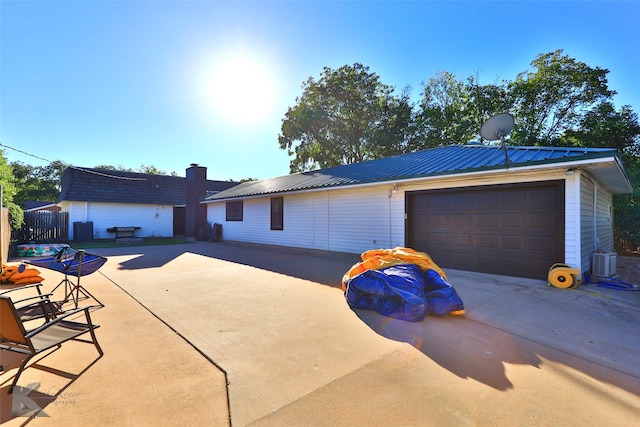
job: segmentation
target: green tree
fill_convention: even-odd
[[[554,146],[560,144],[560,136],[567,130],[575,129],[594,106],[611,98],[616,93],[608,88],[607,75],[609,71],[598,67],[593,68],[564,54],[562,49],[540,55],[530,63],[535,70],[520,73],[511,84],[509,90],[515,101],[514,110],[516,122],[511,138],[523,145]]]
[[[134,169],[130,168],[125,168],[124,166],[120,165],[116,166],[112,165],[98,165],[94,166],[95,169],[110,170],[115,171],[132,172],[136,172]]]
[[[614,234],[616,241],[616,251],[621,253],[636,252],[640,249],[640,229],[638,225],[640,222],[640,157],[636,155],[627,155],[625,161],[626,165],[626,169],[633,187],[633,194],[616,195],[613,199],[614,215]]]
[[[177,176],[176,172],[171,172],[171,174],[159,169],[153,165],[147,165],[141,164],[138,169],[128,168],[121,165],[116,166],[110,165],[100,165],[94,166],[95,169],[99,169],[116,171],[127,172],[141,173],[153,175],[166,175]]]
[[[634,190],[632,194],[615,195],[613,199],[614,211],[614,232],[616,239],[616,251],[623,253],[637,251],[640,246],[640,230],[637,226],[640,220],[640,127],[637,114],[631,110],[630,106],[624,106],[617,111],[611,102],[607,101],[597,105],[583,117],[577,129],[570,129],[559,137],[560,145],[597,148],[616,148],[621,155]]]
[[[158,175],[168,175],[168,173],[164,171],[159,169],[153,165],[147,165],[141,164],[140,168],[138,170],[139,172],[147,174]],[[174,173],[171,174],[174,175]]]
[[[414,105],[410,99],[410,87],[406,86],[398,96],[391,96],[386,99],[383,108],[383,114],[378,126],[375,142],[371,148],[371,158],[378,158],[415,151],[416,135]]]
[[[8,208],[11,227],[15,230],[19,230],[24,221],[23,212],[22,208],[13,201],[17,193],[16,181],[13,172],[4,155],[4,150],[0,150],[0,184],[2,187],[2,206]]]
[[[64,170],[68,165],[59,160],[50,163],[46,166],[40,167],[36,167],[19,162],[12,162],[11,166],[18,190],[14,202],[20,206],[24,206],[27,201],[46,201],[55,202],[60,192],[61,177]]]
[[[559,138],[560,144],[566,146],[574,146],[600,148],[616,148],[622,153],[638,155],[637,149],[640,144],[640,127],[637,114],[631,110],[630,106],[624,106],[617,111],[611,102],[607,101],[599,104],[586,114],[581,121],[577,129],[566,130]]]
[[[499,113],[512,112],[514,108],[514,101],[512,96],[508,89],[509,83],[506,81],[499,84],[490,84],[480,85],[478,75],[467,78],[466,91],[468,100],[465,108],[470,128],[470,131],[475,131],[475,137],[480,139],[479,131],[482,126],[489,118]]]
[[[144,173],[151,175],[166,175],[177,176],[176,172],[171,172],[171,175],[161,169],[159,169],[153,165],[145,165],[143,162],[138,169],[128,168],[121,165],[116,166],[110,165],[100,165],[94,166],[94,169],[101,169],[113,171],[127,172]]]
[[[419,142],[412,145],[414,149],[423,149],[455,144],[463,144],[470,140],[478,137],[481,126],[487,119],[496,114],[512,110],[513,101],[507,87],[507,83],[500,85],[496,84],[482,85],[478,82],[478,76],[468,78],[466,82],[459,80],[451,73],[444,71],[439,72],[424,85],[423,97],[419,105],[419,110],[416,114],[416,125]]]
[[[356,62],[353,66],[346,65],[334,70],[325,66],[318,81],[311,77],[302,84],[303,92],[296,100],[296,105],[288,109],[282,122],[281,132],[278,138],[280,148],[288,150],[289,155],[295,155],[290,164],[291,173],[319,168],[323,168],[376,158],[387,153],[387,149],[396,145],[402,150],[408,135],[406,127],[410,121],[410,105],[407,96],[393,96],[394,88],[383,84],[377,74],[369,72],[369,68]]]
[[[423,96],[419,105],[419,111],[416,116],[416,124],[420,142],[413,145],[417,149],[424,149],[466,142],[474,133],[470,126],[466,109],[468,105],[468,96],[464,82],[460,81],[451,73],[444,71],[437,73],[435,77],[430,78],[424,85]]]

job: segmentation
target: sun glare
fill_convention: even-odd
[[[238,122],[247,122],[258,121],[264,118],[273,107],[274,99],[274,79],[269,73],[266,67],[259,62],[246,58],[240,57],[227,60],[214,66],[209,76],[210,84],[208,95],[218,114],[228,119]]]

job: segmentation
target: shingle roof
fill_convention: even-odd
[[[37,209],[47,206],[53,205],[56,203],[49,201],[26,201],[24,205],[24,210],[28,210]]]
[[[342,186],[401,180],[424,177],[456,174],[495,169],[505,168],[505,155],[501,147],[478,145],[454,145],[341,166],[247,182],[208,197],[204,200],[209,201],[324,188],[332,188]],[[540,164],[549,164],[561,162],[583,160],[617,156],[616,149],[573,148],[508,146],[507,151],[510,162],[508,167],[517,167]]]
[[[57,201],[77,201],[150,204],[181,205],[186,204],[186,178],[166,175],[156,175],[140,173],[88,168],[68,167],[64,172],[62,178],[62,190]],[[235,182],[206,180],[206,192],[219,192],[238,184]]]

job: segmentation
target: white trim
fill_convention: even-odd
[[[582,272],[581,227],[581,187],[580,183],[582,174],[580,170],[570,175],[565,177],[565,231],[565,240],[564,259],[557,262],[562,262],[580,269]]]

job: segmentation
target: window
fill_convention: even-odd
[[[275,198],[271,198],[271,230],[283,230],[283,197],[277,197]]]
[[[232,202],[226,202],[226,221],[243,221],[243,201],[234,201]]]

